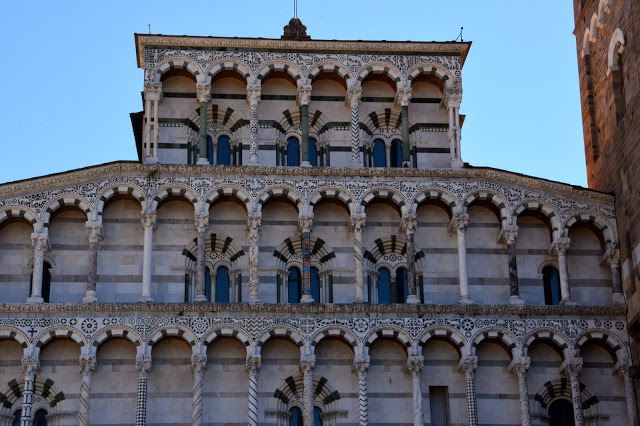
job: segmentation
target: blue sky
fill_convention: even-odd
[[[4,3],[0,37],[4,58],[0,72],[1,114],[0,139],[4,151],[0,158],[0,182],[14,181],[117,160],[137,159],[129,113],[142,110],[143,72],[136,67],[134,33],[147,33],[149,23],[153,34],[232,36],[278,38],[293,13],[292,0],[227,2],[216,0],[202,3],[151,2],[29,1]],[[474,166],[488,166],[586,187],[586,179],[572,5],[572,0],[478,0],[454,1],[411,0],[395,2],[330,0],[316,1],[299,0],[298,14],[313,39],[446,41],[456,39],[462,25],[464,40],[474,42],[463,70],[464,95],[461,112],[467,116],[462,132],[462,159]]]

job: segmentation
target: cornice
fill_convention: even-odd
[[[531,315],[554,316],[588,316],[625,317],[627,307],[601,306],[555,306],[481,305],[417,305],[395,304],[232,304],[210,303],[115,303],[77,304],[23,304],[5,303],[0,305],[0,314],[33,314],[85,312],[100,313],[145,313],[150,312],[185,313],[193,312],[202,313],[239,313],[254,314],[258,313],[281,314],[390,314],[436,315],[447,314],[472,315],[515,315],[526,316]]]

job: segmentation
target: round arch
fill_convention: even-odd
[[[471,340],[470,352],[471,356],[476,356],[476,350],[478,345],[485,340],[497,340],[504,344],[510,351],[510,355],[515,359],[520,356],[521,352],[516,339],[509,333],[503,330],[497,329],[490,329],[488,330],[484,330],[476,334]]]
[[[567,352],[571,352],[570,344],[568,338],[558,331],[545,329],[541,329],[539,330],[535,330],[524,337],[522,347],[522,356],[527,357],[529,346],[536,341],[551,341],[558,346],[562,353],[563,360],[566,358]]]
[[[301,333],[292,329],[284,327],[273,327],[264,332],[255,340],[254,347],[255,355],[258,355],[263,345],[270,339],[274,337],[280,337],[288,339],[300,348],[301,356],[305,354],[305,339]]]
[[[590,55],[591,51],[591,41],[592,43],[590,29],[586,28],[583,37],[582,45],[582,49],[581,56],[584,57],[588,55]]]
[[[247,83],[249,83],[250,79],[253,78],[253,74],[249,66],[242,62],[234,59],[226,58],[226,59],[214,62],[205,70],[205,83],[210,83],[215,75],[223,71],[233,71],[238,73],[244,77]]]
[[[155,83],[160,83],[163,74],[174,69],[184,69],[191,73],[199,83],[201,80],[202,74],[201,69],[198,64],[192,61],[191,59],[183,57],[173,57],[163,61],[155,67],[152,73]]]
[[[321,201],[325,199],[338,199],[343,202],[348,211],[351,212],[352,210],[352,206],[355,206],[355,199],[350,193],[343,189],[335,188],[323,188],[318,190],[311,194],[309,198],[309,205],[310,211],[307,213],[313,213],[313,207]]]
[[[463,208],[466,212],[466,210],[473,202],[481,200],[490,202],[498,208],[500,212],[501,220],[501,228],[506,224],[511,222],[511,215],[508,207],[506,202],[501,195],[496,193],[485,190],[480,190],[472,193],[468,195],[465,199],[463,203]]]
[[[357,337],[353,332],[341,327],[332,326],[321,329],[312,336],[310,343],[311,349],[312,350],[311,354],[314,354],[315,348],[320,342],[326,338],[336,338],[342,340],[352,347],[351,348],[354,352],[354,359],[358,359],[362,355],[362,350]]]
[[[603,344],[609,348],[615,355],[615,363],[623,359],[630,359],[626,346],[618,337],[608,331],[602,330],[595,331],[591,330],[582,335],[578,338],[574,347],[578,356],[580,356],[580,352],[584,344],[591,341]]]
[[[206,209],[205,213],[209,211],[211,204],[218,198],[226,196],[236,198],[244,204],[247,212],[250,212],[254,210],[254,204],[251,196],[245,189],[235,185],[223,185],[225,186],[214,187],[206,196],[203,205],[203,210]]]
[[[6,220],[14,218],[19,218],[23,219],[32,224],[34,232],[38,232],[42,227],[39,221],[37,214],[30,209],[24,207],[18,206],[9,206],[0,211],[0,224]]]
[[[163,200],[171,196],[176,196],[181,197],[190,202],[196,211],[201,211],[199,198],[195,192],[192,189],[182,186],[173,185],[173,186],[164,187],[156,191],[154,195],[151,198],[150,210],[156,213],[159,203]]]
[[[373,63],[365,65],[358,73],[357,80],[360,85],[363,80],[371,74],[378,73],[386,75],[397,84],[402,81],[402,76],[399,70],[389,64],[383,63]]]
[[[535,211],[544,215],[549,221],[553,237],[555,238],[559,237],[559,233],[561,228],[561,222],[560,217],[555,208],[545,201],[539,200],[528,200],[517,205],[513,211],[512,216],[514,222],[516,222],[518,217],[525,211]]]
[[[360,212],[364,213],[367,206],[369,204],[377,199],[389,199],[394,202],[399,209],[401,213],[404,213],[407,208],[408,203],[405,197],[400,193],[392,189],[384,188],[377,188],[371,190],[364,194],[362,198]]]
[[[153,347],[161,340],[166,337],[178,337],[182,339],[190,345],[192,349],[192,355],[197,355],[201,352],[198,346],[198,339],[192,331],[184,327],[175,325],[169,325],[161,328],[155,331],[149,338],[145,347],[145,355],[152,355]]]
[[[50,341],[57,338],[68,338],[76,342],[80,348],[81,352],[85,351],[88,346],[88,342],[87,341],[80,331],[70,327],[55,327],[57,328],[47,329],[39,334],[34,341],[33,348],[33,355],[38,356],[43,347]]]
[[[439,189],[428,189],[418,193],[414,198],[410,209],[411,213],[415,213],[419,205],[424,201],[430,199],[434,200],[438,200],[449,206],[451,215],[458,209],[458,204],[456,199],[453,195],[446,191]]]
[[[135,346],[137,355],[143,355],[144,350],[143,347],[143,340],[139,334],[133,329],[125,326],[110,326],[101,330],[91,341],[91,345],[89,351],[90,355],[96,355],[98,349],[103,343],[112,338],[123,338],[130,341]]]
[[[344,79],[346,84],[353,77],[351,72],[342,64],[338,62],[332,61],[324,61],[316,64],[311,67],[308,72],[307,77],[310,80],[312,80],[320,74],[323,73],[333,73],[338,75]]]
[[[622,31],[620,28],[616,28],[613,33],[610,40],[608,50],[608,69],[607,74],[609,75],[612,71],[616,71],[619,69],[618,64],[619,55],[622,54],[622,50],[624,50],[625,44],[625,39]]]
[[[591,212],[581,212],[574,215],[567,219],[563,227],[563,235],[566,237],[570,228],[577,223],[585,223],[593,225],[601,232],[606,244],[610,244],[613,242],[617,241],[614,228],[611,225],[606,219],[599,215]]]
[[[95,212],[95,219],[101,218],[103,214],[105,204],[112,198],[119,195],[125,195],[130,196],[137,200],[140,204],[142,212],[147,209],[147,202],[146,195],[142,189],[134,185],[128,184],[115,184],[117,185],[110,186],[104,189],[98,196],[98,200]]]
[[[368,356],[370,346],[377,340],[381,338],[385,338],[395,340],[401,343],[406,348],[407,356],[416,355],[416,351],[411,338],[406,332],[394,327],[378,327],[369,332],[364,341],[363,356]]]
[[[62,207],[76,207],[83,211],[87,216],[87,220],[93,217],[91,204],[81,196],[74,194],[66,194],[49,201],[44,209],[44,213],[42,215],[42,224],[43,228],[48,228],[51,215],[57,210]]]
[[[206,355],[208,346],[215,340],[221,337],[230,337],[236,339],[245,346],[247,352],[246,356],[250,356],[254,352],[254,348],[251,345],[251,339],[248,334],[240,328],[232,326],[221,326],[207,332],[203,337],[201,341],[200,352],[201,355]]]
[[[256,212],[262,211],[262,206],[266,203],[271,199],[277,197],[286,197],[295,204],[299,214],[305,212],[305,204],[303,198],[295,189],[286,187],[275,187],[273,188],[269,188],[260,193],[257,199],[255,207]]]
[[[27,355],[31,352],[29,344],[29,340],[25,333],[20,330],[19,329],[7,326],[2,326],[0,329],[0,339],[8,339],[13,340],[20,344],[23,349],[25,355]]]
[[[266,75],[272,72],[276,71],[280,71],[288,73],[297,82],[302,79],[303,79],[303,75],[298,66],[290,62],[281,60],[269,62],[263,65],[258,72],[256,79],[262,81]]]
[[[442,80],[444,88],[447,88],[452,86],[455,80],[453,74],[448,70],[440,65],[432,63],[425,63],[416,66],[411,69],[408,73],[407,79],[410,85],[412,84],[412,80],[421,75],[431,75],[436,77]]]
[[[452,344],[458,348],[461,358],[469,356],[469,349],[465,342],[463,335],[456,330],[451,328],[440,326],[427,328],[419,335],[417,340],[419,344],[418,348],[420,356],[422,352],[422,346],[430,340],[436,338],[449,340]]]

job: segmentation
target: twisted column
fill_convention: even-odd
[[[421,356],[409,356],[407,363],[407,367],[412,376],[413,386],[413,410],[414,426],[423,426],[422,392],[421,389],[420,377],[424,364],[424,358]]]
[[[627,422],[628,426],[634,426],[638,424],[638,419],[637,415],[636,402],[634,392],[634,384],[629,372],[629,368],[631,365],[631,361],[627,359],[621,359],[615,367],[619,375],[623,378],[625,390],[625,396],[627,412]]]
[[[27,356],[22,357],[22,365],[24,377],[24,388],[22,392],[23,396],[21,418],[20,426],[31,426],[32,416],[33,395],[35,387],[35,379],[36,373],[39,369],[39,361],[37,357]]]
[[[300,105],[300,117],[302,138],[301,145],[301,149],[302,159],[301,166],[306,167],[310,166],[309,157],[309,134],[308,111],[311,96],[312,88],[308,81],[304,84],[301,79],[298,84],[298,101]]]
[[[460,137],[459,114],[459,110],[462,98],[462,88],[452,87],[447,89],[446,90],[443,99],[444,104],[448,110],[449,120],[449,126],[448,135],[450,146],[451,164],[452,168],[461,168],[463,164],[460,151]]]
[[[197,271],[196,280],[196,293],[194,298],[194,302],[207,302],[205,287],[206,279],[205,277],[206,273],[206,249],[205,245],[206,237],[206,233],[208,228],[209,218],[208,214],[203,213],[195,215],[195,225],[197,232],[197,254],[196,267]]]
[[[612,304],[618,306],[625,306],[625,300],[622,288],[620,273],[620,254],[614,242],[607,245],[607,247],[602,262],[608,264],[611,270],[612,284]]]
[[[151,357],[147,355],[142,356],[138,356],[136,360],[136,367],[139,372],[138,388],[137,393],[136,416],[136,426],[144,426],[146,423],[147,391],[148,374],[151,370]]]
[[[370,364],[369,359],[364,357],[354,361],[353,369],[358,374],[359,394],[359,426],[368,426],[368,401],[367,378],[367,372]]]
[[[152,302],[151,293],[152,265],[153,228],[156,226],[156,216],[155,212],[144,212],[141,218],[141,222],[143,226],[144,236],[143,261],[142,292],[141,298],[138,300],[141,302]]]
[[[100,222],[96,221],[87,221],[86,226],[89,242],[89,252],[88,267],[87,286],[86,293],[83,299],[83,303],[93,303],[97,302],[96,292],[97,272],[98,246],[99,239],[102,237],[102,227]]]
[[[516,225],[508,225],[503,228],[502,236],[507,246],[508,257],[508,261],[510,293],[510,304],[522,304],[524,303],[519,294],[519,288],[516,251],[516,240],[519,229]]]
[[[350,220],[350,225],[354,233],[354,258],[355,280],[355,302],[360,303],[364,302],[364,270],[363,247],[363,232],[366,220],[366,213],[356,213],[351,215]]]
[[[303,265],[302,278],[302,294],[300,303],[313,303],[314,301],[311,290],[311,275],[310,277],[311,267],[310,258],[311,258],[310,235],[313,223],[313,214],[300,214],[298,225],[301,232],[302,252],[302,261]]]
[[[414,237],[417,226],[417,221],[415,213],[404,214],[402,221],[402,228],[404,229],[406,236],[407,243],[406,254],[407,274],[408,294],[406,300],[406,304],[419,304],[420,300],[417,295],[415,265],[415,252]]]
[[[570,358],[565,361],[561,367],[561,370],[569,377],[570,381],[575,424],[577,426],[584,426],[584,420],[581,393],[580,376],[583,362],[582,358]]]
[[[458,256],[459,277],[460,295],[459,303],[466,304],[470,304],[474,302],[470,299],[469,290],[467,264],[466,241],[466,229],[468,224],[469,216],[470,215],[458,213],[453,216],[450,226],[450,230],[452,229],[457,233]]]
[[[262,216],[261,212],[252,212],[249,216],[247,222],[247,228],[249,232],[248,241],[249,239],[249,303],[260,303],[258,287],[259,281],[259,244],[261,221]]]
[[[89,426],[90,395],[92,374],[96,366],[96,361],[95,356],[82,354],[80,357],[81,377],[80,398],[78,413],[78,424],[81,426]]]
[[[207,106],[211,96],[211,85],[206,83],[198,83],[196,87],[197,91],[197,101],[200,107],[200,116],[199,139],[199,157],[196,164],[201,165],[208,165],[209,163],[207,155]]]
[[[193,381],[192,417],[192,426],[200,426],[204,425],[203,416],[203,384],[204,372],[206,369],[207,359],[206,355],[192,355],[191,361],[192,365]]]
[[[412,94],[412,89],[409,87],[403,87],[398,89],[398,96],[401,107],[402,131],[402,167],[410,167],[410,154],[409,131],[409,113],[408,109]]]
[[[311,355],[307,355],[301,359],[300,368],[303,374],[303,387],[304,391],[303,400],[303,412],[304,426],[314,426],[314,400],[313,377],[312,373],[316,362],[315,356]]]
[[[464,371],[466,380],[466,386],[467,402],[469,426],[478,426],[477,404],[475,382],[475,377],[478,361],[477,357],[467,357],[461,359],[459,366],[460,369]]]
[[[531,426],[531,419],[529,401],[527,377],[527,372],[530,366],[530,359],[527,357],[521,357],[514,360],[511,365],[512,370],[518,375],[519,395],[521,414],[521,420],[522,426]]]
[[[258,377],[261,366],[261,356],[257,355],[247,357],[246,363],[246,367],[249,377],[249,400],[248,423],[249,426],[258,426]]]
[[[27,300],[27,303],[43,303],[42,290],[43,266],[44,252],[48,247],[48,234],[43,232],[31,233],[32,244],[34,249],[33,264],[32,286],[31,295]]]
[[[568,277],[567,254],[571,240],[567,237],[562,237],[552,243],[552,251],[554,251],[558,258],[559,272],[561,291],[561,304],[569,305],[573,305],[574,303],[571,298],[569,281]]]
[[[250,110],[250,158],[249,165],[259,165],[258,144],[258,137],[259,121],[258,108],[261,97],[261,87],[260,83],[258,83],[247,86],[247,101],[249,102]]]
[[[352,156],[351,167],[362,167],[363,165],[361,154],[360,132],[359,123],[359,105],[362,93],[362,89],[361,86],[355,84],[350,86],[349,87],[347,93],[348,101],[351,108],[351,130]]]

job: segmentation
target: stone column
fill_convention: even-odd
[[[584,421],[581,393],[580,376],[583,362],[582,358],[569,358],[562,364],[561,369],[568,376],[570,380],[575,426],[584,426]]]
[[[361,154],[360,132],[359,123],[359,105],[362,93],[362,89],[360,85],[354,84],[349,86],[347,93],[347,97],[351,108],[351,139],[352,145],[351,150],[352,154],[351,167],[362,167],[363,165]]]
[[[510,304],[515,305],[522,305],[524,303],[519,294],[519,288],[516,251],[516,241],[519,229],[517,225],[506,225],[502,231],[502,236],[507,247],[508,257],[508,267],[510,291]]]
[[[193,383],[192,415],[192,426],[201,426],[205,424],[203,418],[203,385],[204,371],[206,370],[207,362],[207,355],[192,355],[191,359],[192,363]]]
[[[258,377],[261,366],[261,356],[257,355],[247,357],[246,363],[246,367],[249,377],[249,400],[248,423],[249,426],[258,426]]]
[[[367,373],[370,363],[368,357],[366,358],[361,358],[354,361],[353,369],[358,374],[359,394],[359,426],[368,426],[368,401],[367,378]]]
[[[459,303],[466,304],[470,304],[474,302],[470,299],[469,290],[467,266],[466,241],[466,230],[469,218],[468,214],[457,213],[453,217],[450,226],[450,230],[454,230],[457,234],[458,256],[459,277],[460,295]]]
[[[402,131],[402,167],[410,167],[410,154],[409,131],[409,113],[408,109],[412,94],[412,88],[404,88],[398,89],[398,95],[401,107]]]
[[[463,168],[463,163],[461,157],[460,144],[459,110],[462,98],[462,88],[451,87],[446,89],[443,99],[443,103],[448,110],[449,116],[449,128],[448,135],[450,147],[451,163],[451,168]]]
[[[363,232],[366,220],[366,213],[353,213],[350,218],[350,225],[354,233],[354,260],[355,282],[355,303],[364,303],[364,270],[363,247]]]
[[[209,163],[207,156],[207,106],[211,96],[211,85],[206,83],[198,83],[196,87],[197,89],[197,101],[200,106],[199,149],[199,157],[196,164],[201,165],[208,165]]]
[[[313,214],[300,214],[298,225],[301,233],[302,251],[302,261],[303,265],[302,278],[302,295],[300,303],[313,303],[314,301],[311,291],[311,279],[310,275],[311,267],[310,258],[311,258],[310,235],[312,229],[313,219]]]
[[[604,255],[601,260],[601,264],[604,263],[608,264],[611,270],[612,284],[612,303],[616,306],[625,306],[625,300],[622,288],[620,273],[620,252],[614,244],[608,244]]]
[[[262,216],[261,212],[251,212],[247,221],[247,228],[249,232],[248,241],[249,239],[249,303],[260,303],[258,286],[259,282],[259,242]]]
[[[570,243],[570,239],[566,237],[562,237],[552,243],[552,249],[558,257],[559,273],[561,292],[561,299],[560,304],[567,305],[575,305],[571,298],[567,262],[567,253]]]
[[[313,376],[313,371],[316,360],[314,355],[308,355],[301,358],[300,369],[303,374],[303,387],[304,391],[303,398],[303,412],[304,426],[314,426],[314,399]]]
[[[35,388],[35,379],[36,373],[39,369],[39,361],[37,357],[25,356],[22,359],[22,365],[24,377],[24,388],[22,392],[23,396],[21,419],[20,426],[31,426],[32,416],[33,395]]]
[[[613,369],[623,378],[625,390],[625,396],[627,411],[627,422],[628,426],[637,426],[638,421],[635,396],[633,379],[630,375],[629,368],[631,365],[631,361],[627,359],[621,359]]]
[[[89,242],[88,272],[86,293],[83,299],[83,303],[95,303],[97,300],[96,293],[97,271],[98,249],[98,244],[99,240],[102,236],[102,227],[100,222],[96,221],[87,221],[86,225]]]
[[[143,265],[142,288],[142,294],[139,300],[141,302],[152,302],[151,293],[152,269],[152,256],[153,234],[153,229],[156,224],[156,216],[155,212],[146,212],[142,214],[141,222],[143,226],[144,234]]]
[[[207,302],[205,289],[206,277],[205,279],[206,271],[206,249],[205,245],[206,239],[206,233],[208,228],[209,218],[208,214],[203,213],[195,215],[195,225],[197,232],[197,254],[196,267],[197,271],[196,282],[196,293],[194,298],[194,302]]]
[[[31,234],[31,238],[34,249],[33,264],[32,283],[31,296],[27,298],[27,303],[43,303],[42,290],[43,267],[44,251],[49,247],[48,234],[43,232],[36,232]]]
[[[466,379],[466,384],[467,402],[469,426],[478,426],[477,404],[475,384],[475,377],[478,361],[477,357],[467,357],[460,360],[459,368],[464,371]]]
[[[300,116],[302,137],[301,146],[302,161],[300,166],[306,167],[310,166],[309,157],[309,134],[308,111],[308,107],[310,102],[312,87],[309,83],[307,84],[298,84],[298,101],[300,105]]]
[[[144,149],[143,150],[143,163],[148,164],[154,164],[158,162],[157,150],[158,136],[158,106],[159,102],[162,97],[162,83],[146,82],[144,88],[145,110],[145,118],[143,138]]]
[[[80,355],[81,378],[80,399],[78,411],[78,424],[81,426],[89,426],[90,398],[90,394],[92,374],[96,366],[95,356],[91,355],[84,355]]]
[[[415,252],[414,237],[417,225],[416,213],[411,213],[403,216],[402,221],[402,227],[405,231],[407,243],[406,256],[407,272],[408,294],[406,300],[406,304],[419,304],[420,300],[417,294],[416,287],[415,256]]]
[[[407,363],[407,367],[412,376],[413,390],[413,410],[414,426],[423,426],[422,392],[420,378],[422,369],[424,365],[424,358],[421,356],[409,356]]]
[[[258,108],[261,97],[261,87],[260,83],[256,83],[247,86],[247,101],[249,102],[250,110],[250,158],[249,165],[259,165],[258,144],[258,139],[259,119]],[[242,149],[240,144],[240,150]]]
[[[519,394],[522,426],[531,426],[531,419],[529,401],[527,378],[527,372],[530,366],[530,360],[527,356],[514,359],[509,367],[517,374],[519,389]]]
[[[136,416],[136,426],[145,426],[146,422],[147,391],[147,386],[148,374],[151,370],[151,357],[147,355],[142,356],[138,356],[136,360],[136,367],[140,373],[139,374],[138,388],[137,393]]]

